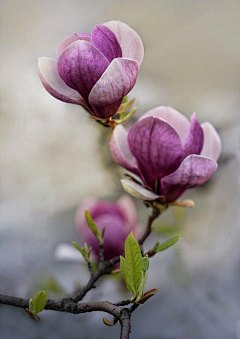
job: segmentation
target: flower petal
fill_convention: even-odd
[[[88,42],[84,40],[79,40],[74,42],[65,49],[61,54],[58,60],[58,71],[61,77],[66,84],[70,87],[78,91],[88,103],[88,96],[91,90],[96,83],[107,68],[109,63],[105,56],[97,49],[93,45]]]
[[[74,104],[83,105],[87,108],[87,104],[78,92],[72,89],[66,85],[59,75],[57,68],[57,62],[55,59],[44,57],[38,58],[38,68],[39,76],[41,80],[43,85],[49,94],[50,94],[57,99],[65,102]]]
[[[128,94],[133,87],[135,85],[139,68],[139,64],[137,61],[128,59],[120,58],[115,58],[111,63],[101,77],[94,86],[89,95],[89,102],[92,106],[95,112],[96,116],[103,118],[107,118],[113,116],[117,111],[121,103],[124,96]]]
[[[144,56],[144,47],[141,39],[139,35],[130,27],[126,24],[120,21],[110,21],[103,24],[103,25],[109,28],[116,36],[120,45],[122,50],[122,54],[124,58],[130,58],[136,60],[141,64]]]
[[[204,139],[203,130],[197,118],[195,113],[194,113],[191,118],[189,133],[187,138],[184,144],[183,149],[184,153],[184,157],[186,157],[191,154],[195,154],[199,155],[201,152],[203,147],[203,143]]]
[[[217,161],[219,157],[221,152],[222,146],[221,140],[216,130],[212,125],[211,123],[207,122],[206,122],[202,124],[202,128],[204,133],[204,143],[201,155],[209,157]]]
[[[122,51],[116,36],[115,35],[110,29],[103,25],[95,25],[92,31],[91,38],[91,43],[99,50],[104,54],[109,61],[110,62],[115,58],[122,57]]]
[[[120,207],[126,219],[126,220],[129,224],[131,229],[129,231],[130,234],[131,230],[132,229],[134,228],[138,221],[138,217],[137,213],[136,208],[132,200],[129,196],[125,195],[123,195],[116,203],[116,205]]]
[[[217,163],[213,160],[209,158],[198,155],[190,155],[184,159],[179,168],[173,173],[165,177],[161,181],[161,186],[163,194],[166,196],[167,201],[172,201],[176,200],[179,196],[183,194],[186,189],[191,188],[197,187],[202,185],[213,175],[217,168]]]
[[[110,150],[115,161],[121,166],[133,173],[138,174],[137,166],[136,161],[129,149],[128,143],[127,140],[127,131],[124,127],[123,125],[119,125],[114,128],[114,129],[111,136],[110,145]]]
[[[57,49],[57,59],[64,50],[66,48],[72,43],[78,40],[85,40],[89,42],[90,42],[91,36],[90,34],[73,34],[63,39],[60,43]]]
[[[156,194],[145,188],[133,181],[129,179],[122,179],[121,182],[125,191],[134,197],[138,199],[151,201],[155,200],[159,198],[163,198],[163,197]]]
[[[150,117],[140,120],[133,125],[129,131],[128,136],[128,142],[130,151],[137,160],[138,167],[142,174],[146,184],[155,190],[155,179],[159,178],[159,179],[175,171],[181,163],[183,155],[181,142],[179,137],[175,130],[166,122],[158,118]]]
[[[151,116],[163,119],[167,122],[172,125],[172,126],[178,134],[181,140],[181,141],[183,145],[188,135],[190,125],[188,120],[184,115],[173,108],[168,106],[160,106],[155,108],[148,111],[148,112],[141,116],[141,119]]]

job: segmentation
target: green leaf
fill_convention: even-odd
[[[144,276],[148,270],[149,266],[149,260],[147,254],[146,256],[142,258],[142,270]]]
[[[120,256],[120,267],[123,278],[126,284],[128,289],[132,294],[133,296],[134,294],[134,292],[132,288],[131,283],[130,285],[128,284],[127,275],[127,268],[126,259],[124,257]]]
[[[47,300],[47,293],[44,291],[42,291],[37,294],[37,296],[29,303],[33,308],[35,318],[37,318],[37,314],[41,312],[44,308],[46,304]]]
[[[86,261],[87,259],[87,251],[86,253],[84,248],[84,251],[76,242],[72,242],[75,247],[81,254],[84,258]]]
[[[144,294],[147,281],[148,274],[147,270],[146,273],[142,275],[142,279],[138,290],[137,297],[135,302],[138,303],[138,301],[142,298]]]
[[[99,241],[101,244],[102,240],[102,237],[100,232],[97,226],[93,220],[89,212],[87,211],[85,211],[85,217],[89,227],[92,231],[96,237]]]
[[[157,247],[156,252],[160,252],[163,251],[172,246],[179,240],[179,236],[176,236],[164,242]]]
[[[133,295],[136,295],[142,279],[142,256],[139,244],[138,243],[131,232],[128,236],[125,242],[125,252],[126,268],[126,272],[125,274],[127,286],[129,286],[129,289]]]

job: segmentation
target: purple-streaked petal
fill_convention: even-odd
[[[129,149],[127,138],[128,133],[127,132],[123,125],[120,125],[116,126],[112,133],[110,143],[110,150],[115,161],[121,166],[133,173],[138,174],[137,166],[136,161]]]
[[[190,125],[189,133],[187,138],[183,146],[184,157],[186,157],[191,154],[195,154],[199,155],[201,153],[203,146],[204,139],[203,130],[199,122],[195,113],[194,113],[191,118]]]
[[[85,40],[89,42],[90,42],[91,36],[90,34],[73,34],[63,39],[60,43],[57,49],[57,59],[64,50],[66,48],[72,43],[78,40]]]
[[[110,29],[103,25],[95,25],[92,31],[91,38],[91,43],[99,50],[104,54],[109,61],[110,62],[115,58],[122,57],[122,51],[116,36],[115,35]]]
[[[217,161],[220,155],[222,147],[221,139],[216,130],[212,125],[211,123],[207,122],[206,122],[202,124],[202,128],[204,133],[204,143],[201,155],[212,158],[216,161]]]
[[[57,68],[57,62],[55,59],[44,57],[38,58],[38,68],[39,76],[41,80],[43,85],[48,92],[50,94],[57,99],[67,103],[69,103],[87,106],[87,104],[83,98],[82,98],[78,92],[72,89],[66,85],[59,75]]]
[[[137,161],[138,167],[141,172],[144,182],[154,190],[156,189],[155,185],[155,181],[157,178],[161,178],[175,171],[181,163],[183,155],[181,142],[179,137],[175,130],[166,122],[158,118],[149,117],[140,120],[133,125],[129,131],[128,138],[129,149]]]
[[[137,213],[136,208],[132,200],[129,196],[125,195],[124,194],[116,203],[116,205],[121,209],[123,214],[124,214],[126,220],[129,224],[129,234],[131,231],[135,226],[138,222],[138,217]]]
[[[130,27],[126,24],[120,21],[110,21],[105,23],[104,22],[104,26],[108,27],[116,36],[120,45],[122,50],[122,54],[124,58],[128,58],[136,60],[141,64],[144,56],[144,47],[141,39],[139,35]]]
[[[74,42],[65,49],[61,54],[58,60],[58,71],[61,77],[66,84],[70,87],[78,91],[85,100],[88,101],[88,96],[93,87],[107,68],[109,64],[107,59],[98,49],[88,42],[84,40],[79,40]]]
[[[128,94],[133,87],[135,85],[139,68],[139,64],[137,61],[128,59],[120,58],[115,58],[111,63],[101,77],[94,86],[92,90],[89,95],[89,102],[92,106],[97,117],[106,118],[113,116],[117,111],[121,103],[124,96]]]
[[[138,199],[151,201],[155,200],[159,198],[165,198],[162,196],[160,196],[145,188],[133,181],[129,179],[122,179],[121,182],[125,191],[134,197]]]
[[[175,201],[178,197],[184,193],[186,189],[191,188],[197,187],[203,185],[213,175],[217,168],[217,163],[213,160],[209,158],[198,155],[190,155],[184,159],[179,168],[173,173],[165,177],[161,181],[161,188],[163,193],[166,197],[167,201]]]
[[[155,108],[148,111],[148,112],[141,116],[141,119],[151,116],[160,118],[171,124],[172,126],[178,134],[183,145],[189,133],[189,127],[190,125],[188,120],[184,115],[173,108],[168,106],[160,106]]]

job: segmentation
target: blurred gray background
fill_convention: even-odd
[[[63,103],[51,97],[44,89],[37,75],[37,56],[55,57],[55,51],[62,38],[73,33],[90,32],[95,24],[117,19],[127,23],[139,33],[145,45],[145,56],[138,78],[137,84],[131,95],[135,97],[139,107],[138,116],[157,105],[169,105],[189,116],[196,110],[200,122],[209,121],[216,126],[224,143],[218,171],[207,185],[202,188],[190,191],[184,197],[195,200],[196,208],[182,212],[178,210],[168,211],[156,225],[159,234],[151,237],[146,247],[150,246],[158,236],[162,240],[161,225],[178,225],[182,239],[175,247],[152,259],[150,265],[148,288],[159,287],[159,293],[132,315],[132,339],[240,339],[240,333],[240,192],[239,188],[240,114],[240,2],[236,0],[173,0],[126,1],[106,0],[93,1],[73,0],[64,1],[49,0],[1,0],[1,48],[0,59],[1,63],[0,158],[0,293],[29,297],[41,286],[54,295],[70,293],[87,280],[87,271],[78,263],[57,261],[54,257],[55,246],[63,242],[79,241],[74,231],[73,220],[76,207],[87,196],[115,199],[124,193],[118,180],[122,175],[121,171],[112,161],[108,149],[109,131],[93,121],[80,107]],[[119,326],[108,328],[102,324],[103,314],[71,315],[44,311],[39,322],[32,322],[22,310],[0,305],[0,338],[43,339],[89,339],[118,338]],[[102,280],[98,289],[89,295],[87,300],[106,299],[113,301],[128,297],[122,290],[121,283],[116,280],[106,281]],[[143,205],[136,201],[142,224],[146,222],[148,212]]]

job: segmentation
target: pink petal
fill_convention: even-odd
[[[58,70],[59,74],[65,83],[70,87],[78,91],[85,100],[88,101],[88,96],[93,87],[107,68],[109,64],[107,59],[98,49],[88,42],[84,40],[79,40],[74,42],[65,49],[61,54],[58,60]]]
[[[85,40],[89,42],[90,42],[91,35],[89,34],[73,34],[63,39],[59,45],[57,49],[57,59],[64,50],[66,48],[72,43],[78,40]]]
[[[138,199],[151,201],[155,200],[159,198],[163,198],[164,197],[160,196],[145,188],[133,181],[129,179],[122,179],[121,182],[125,191],[134,197]]]
[[[137,166],[136,161],[129,149],[128,143],[127,140],[127,131],[124,127],[123,125],[118,125],[113,131],[111,136],[110,145],[110,150],[115,161],[121,166],[133,173],[138,174]]]
[[[115,58],[122,57],[122,51],[118,41],[115,35],[110,29],[103,25],[95,25],[92,31],[91,38],[91,43],[99,50],[104,54],[109,61],[110,62]]]
[[[161,181],[161,186],[163,194],[166,196],[167,201],[175,201],[179,196],[183,194],[186,189],[191,188],[198,187],[204,184],[213,175],[217,168],[217,163],[213,160],[209,158],[198,155],[190,155],[184,159],[179,168],[173,173],[165,177]]]
[[[113,116],[117,111],[121,103],[124,96],[128,94],[133,87],[135,85],[139,68],[139,64],[137,61],[128,59],[120,58],[114,59],[90,92],[89,97],[89,102],[92,106],[97,117],[106,118]]]
[[[155,185],[156,179],[160,179],[176,170],[182,161],[183,155],[181,142],[177,133],[167,122],[158,118],[148,117],[137,122],[129,129],[128,138],[129,149],[137,161],[138,167],[141,172],[143,181],[155,191]]]
[[[151,116],[155,117],[160,118],[171,124],[171,125],[175,130],[178,134],[181,140],[181,141],[183,145],[188,135],[190,125],[188,119],[181,113],[171,107],[167,106],[160,106],[158,107],[150,110],[141,117],[141,119]]]
[[[202,124],[202,128],[204,132],[204,143],[201,155],[212,158],[216,161],[217,161],[220,155],[222,147],[221,139],[216,130],[212,125],[211,123],[207,122],[206,122]]]
[[[138,217],[136,208],[132,200],[129,196],[125,195],[124,194],[116,203],[116,205],[119,206],[127,221],[131,227],[132,228],[134,228],[138,221]],[[129,234],[131,231],[130,229]]]
[[[184,157],[186,157],[191,154],[195,154],[199,155],[202,151],[204,138],[203,134],[203,130],[197,118],[195,113],[194,113],[191,118],[189,133],[189,134],[185,142],[183,147]]]
[[[55,59],[44,57],[38,58],[38,68],[39,76],[41,80],[43,85],[48,92],[50,94],[57,99],[67,103],[82,105],[87,107],[87,103],[85,101],[78,92],[72,89],[66,85],[59,75],[57,68],[57,62]]]
[[[139,35],[130,27],[126,24],[120,21],[110,21],[106,23],[103,24],[107,27],[115,34],[122,49],[122,53],[124,58],[128,58],[136,60],[141,64],[144,56],[144,47],[141,39]]]

